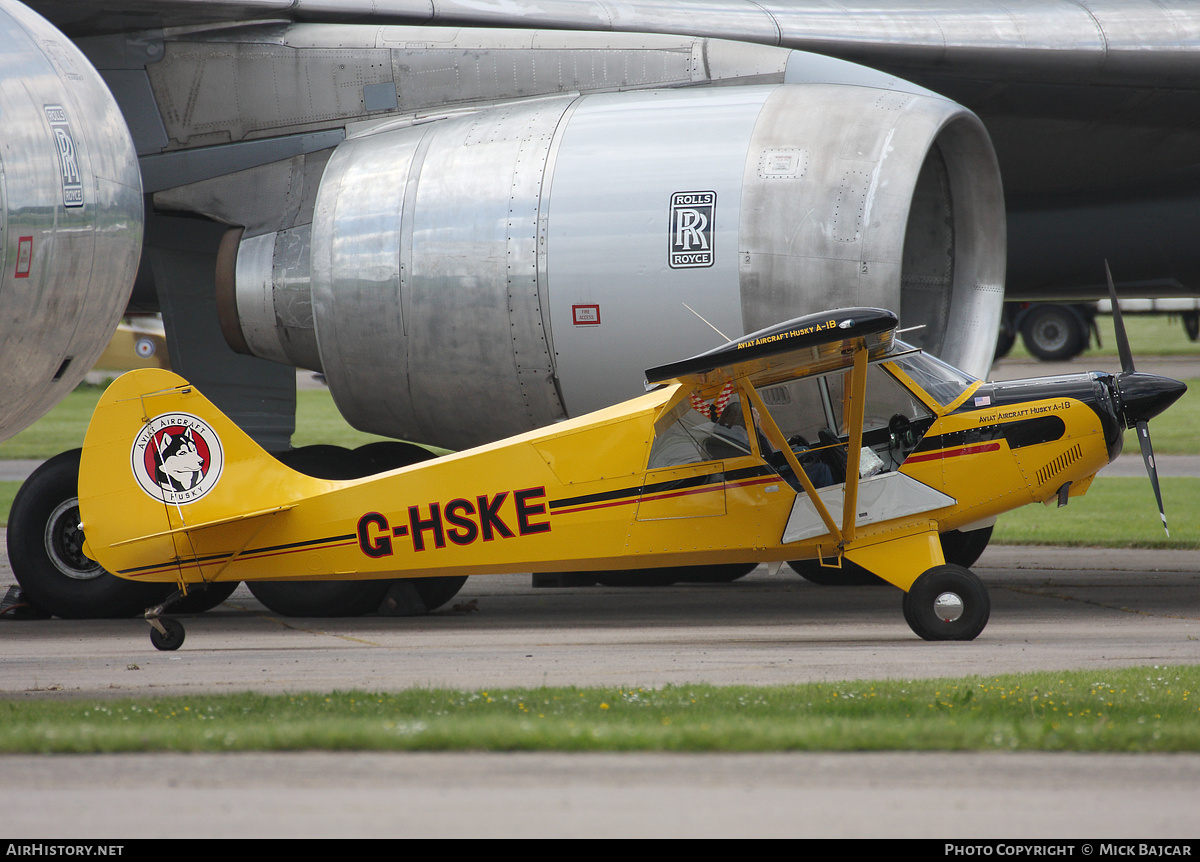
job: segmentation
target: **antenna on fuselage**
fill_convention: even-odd
[[[733,341],[705,318],[686,303],[682,303],[684,307],[712,329],[725,340],[725,342]]]

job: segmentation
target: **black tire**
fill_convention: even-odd
[[[994,360],[1000,359],[1008,355],[1015,343],[1016,339],[1016,332],[1002,325],[997,337],[997,342],[994,354]]]
[[[386,580],[308,581],[303,582],[275,581],[247,582],[250,592],[266,607],[274,613],[290,617],[309,617],[322,618],[356,616],[375,611],[383,600],[390,582]],[[370,472],[365,458],[361,461],[352,450],[332,445],[318,444],[294,449],[276,456],[283,464],[297,471],[316,478],[331,479],[353,479]]]
[[[673,567],[663,567],[661,568],[651,568],[607,571],[595,573],[596,582],[602,586],[617,587],[658,587],[671,586],[680,580],[686,573],[684,569]]]
[[[202,613],[215,608],[229,598],[239,585],[238,581],[213,584],[203,590],[191,588],[188,595],[170,606],[169,611],[174,614],[191,615]]]
[[[442,576],[438,577],[412,579],[413,585],[428,611],[433,611],[444,605],[455,597],[468,580],[468,576]]]
[[[990,601],[986,588],[977,576],[966,568],[950,564],[932,567],[918,577],[901,601],[905,619],[912,631],[925,640],[933,641],[954,640],[968,641],[975,639],[987,624],[990,614]]]
[[[1056,305],[1035,306],[1028,312],[1022,322],[1021,331],[1023,342],[1031,354],[1044,361],[1063,361],[1071,359],[1083,351],[1087,344],[1088,331],[1086,323],[1067,307]]]
[[[161,651],[174,651],[179,649],[184,642],[186,633],[182,624],[176,620],[167,618],[160,618],[159,621],[166,631],[165,636],[152,626],[150,635],[152,646]]]
[[[432,452],[414,444],[398,441],[378,441],[361,446],[354,450],[354,456],[360,466],[364,471],[354,478],[394,470],[436,457]]]
[[[8,554],[13,573],[26,600],[55,616],[68,619],[122,618],[140,614],[147,608],[162,602],[175,588],[172,584],[135,582],[115,577],[85,556],[82,551],[83,535],[78,528],[78,476],[81,450],[75,449],[54,456],[34,471],[17,492],[10,512],[7,531]]]
[[[822,566],[816,559],[810,560],[789,561],[787,565],[797,574],[814,584],[822,586],[884,586],[888,583],[861,566],[843,559],[841,568]]]
[[[392,580],[337,580],[339,581],[279,582],[264,581],[247,583],[253,595],[272,612],[285,616],[322,618],[356,616],[377,611],[391,586]],[[433,453],[421,447],[397,441],[379,441],[352,450],[330,445],[314,445],[291,450],[277,457],[290,468],[317,478],[336,479],[352,479],[394,469],[434,457]],[[446,577],[415,579],[412,583],[429,611],[439,607],[454,597],[466,581],[466,577]]]
[[[979,558],[988,545],[993,532],[994,526],[983,528],[966,532],[958,530],[953,530],[942,533],[940,537],[944,556],[946,562],[967,568],[973,565]]]
[[[290,617],[326,618],[358,616],[378,610],[391,583],[387,580],[347,580],[343,581],[313,581],[309,582],[269,581],[246,582],[250,591],[262,604],[274,613]]]
[[[701,566],[696,566],[683,570],[685,573],[678,581],[689,583],[731,583],[751,573],[757,567],[758,563],[746,563],[744,564],[720,564]]]

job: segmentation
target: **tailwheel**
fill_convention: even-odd
[[[152,628],[150,635],[152,645],[159,651],[173,651],[179,649],[185,639],[185,633],[184,626],[177,620],[169,618],[151,618],[149,621]]]
[[[905,620],[916,634],[926,640],[973,640],[982,632],[990,617],[990,601],[986,588],[978,577],[966,568],[951,563],[930,568],[920,575],[904,595],[902,605]]]

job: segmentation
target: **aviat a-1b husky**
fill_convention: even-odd
[[[879,308],[848,308],[791,320],[686,360],[647,371],[652,390],[636,399],[535,432],[362,479],[335,482],[297,473],[264,452],[184,379],[163,370],[134,370],[111,385],[97,407],[83,450],[78,493],[89,556],[124,579],[179,583],[180,595],[208,584],[244,580],[412,579],[427,592],[451,595],[468,575],[504,572],[603,571],[807,561],[813,566],[855,565],[902,589],[904,617],[917,635],[930,640],[971,640],[985,628],[990,607],[986,588],[969,569],[946,560],[939,532],[979,527],[1017,506],[1078,496],[1121,449],[1124,429],[1136,426],[1149,454],[1145,423],[1186,391],[1178,381],[1135,372],[1123,344],[1124,373],[1097,372],[1000,383],[981,382],[895,339],[897,316]],[[183,628],[159,606],[147,611],[155,647],[174,650],[183,642]]]

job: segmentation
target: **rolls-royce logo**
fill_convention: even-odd
[[[60,175],[64,207],[80,207],[84,205],[83,187],[78,158],[71,128],[65,109],[58,105],[45,105],[44,109],[59,157]]]
[[[223,469],[223,451],[219,437],[209,425],[197,417],[187,413],[168,413],[156,417],[143,427],[136,437],[131,450],[131,467],[139,486],[153,498],[172,505],[195,502],[213,489],[219,480]]]
[[[669,267],[674,268],[687,268],[710,267],[714,261],[713,249],[716,191],[675,192],[671,195],[670,218]]]

